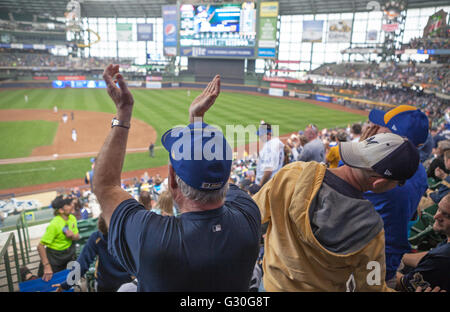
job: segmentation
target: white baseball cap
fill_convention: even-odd
[[[360,142],[339,142],[339,150],[342,161],[348,166],[361,169],[371,169],[387,179],[402,181],[411,178],[417,170],[419,163],[419,154],[417,148],[408,139],[392,133],[380,133]]]

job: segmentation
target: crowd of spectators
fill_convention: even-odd
[[[64,68],[75,69],[96,69],[103,68],[109,63],[118,61],[114,58],[101,58],[97,57],[83,58],[84,59],[68,56],[53,55],[49,53],[27,52],[12,52],[2,49],[0,52],[0,66],[5,67],[30,67],[34,68],[39,67]],[[125,64],[131,64],[131,59],[121,59],[121,62]]]
[[[359,79],[373,79],[380,83],[384,83],[391,82],[403,84],[413,84],[415,83],[431,85],[431,87],[439,88],[439,92],[450,93],[450,87],[449,83],[450,79],[450,65],[446,64],[434,65],[409,62],[408,64],[394,63],[379,64],[359,63],[347,63],[328,65],[313,72],[330,77],[341,77]]]
[[[71,198],[73,201],[73,208],[74,206],[73,214],[77,220],[85,220],[91,218],[97,218],[100,212],[100,208],[97,201],[95,196],[90,189],[80,189],[79,187],[75,187],[65,191],[58,192],[57,196],[62,196],[65,198]],[[49,208],[53,208],[50,204]]]
[[[366,110],[373,108],[373,104],[362,101],[357,101],[357,99],[367,100],[387,104],[391,104],[391,106],[396,106],[400,104],[411,105],[420,109],[426,113],[436,128],[443,121],[446,108],[450,106],[450,101],[447,99],[441,98],[432,93],[427,93],[422,90],[415,88],[404,87],[400,88],[394,87],[380,87],[367,84],[363,86],[349,86],[345,89],[354,91],[355,93],[354,99],[352,101],[342,98],[336,98],[335,101],[340,104],[350,107]],[[391,107],[380,105],[378,108],[385,110]],[[337,94],[342,87],[340,87],[333,88]]]
[[[262,120],[257,131],[261,144],[257,153],[230,160],[231,149],[223,135],[202,120],[220,92],[220,76],[216,76],[199,96],[193,100],[189,109],[189,126],[171,129],[162,136],[162,144],[169,153],[168,177],[144,175],[127,181],[120,179],[128,132],[126,120],[130,120],[134,101],[117,66],[109,65],[104,72],[109,94],[115,103],[118,116],[126,122],[113,128],[95,161],[93,189],[101,207],[101,214],[107,228],[103,257],[112,257],[133,280],[137,291],[247,291],[251,288],[262,291],[423,291],[450,290],[450,280],[447,274],[450,268],[450,175],[450,150],[445,149],[450,141],[450,109],[445,109],[443,123],[429,129],[429,117],[415,106],[400,105],[388,112],[372,108],[367,123],[350,125],[344,128],[320,129],[316,124],[310,124],[282,141],[277,137],[272,137],[272,126]],[[407,241],[412,222],[420,221],[429,204],[437,206],[432,227],[440,238],[430,249],[415,253]],[[212,137],[221,144],[219,157],[198,159],[178,157],[175,144],[185,143],[193,156],[196,143],[205,151]],[[433,173],[442,182],[434,189],[429,188],[426,171],[437,156],[441,158]],[[57,199],[55,209],[62,217],[74,202]],[[47,259],[41,247],[40,254],[44,266]],[[197,136],[192,133],[201,131],[209,134]],[[376,271],[367,273],[372,263]],[[114,84],[113,76],[117,78],[119,87]],[[189,132],[189,140],[185,140],[185,131]],[[72,196],[79,196],[75,188]]]
[[[419,37],[419,38],[412,38],[408,44],[404,44],[402,45],[402,49],[450,49],[450,39],[448,38],[423,38]]]

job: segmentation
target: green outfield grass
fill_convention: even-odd
[[[264,96],[227,92],[222,92],[214,105],[206,115],[205,121],[218,126],[225,130],[227,125],[258,125],[261,119],[274,125],[279,125],[280,135],[303,129],[312,122],[321,128],[345,127],[347,124],[365,120],[365,116],[334,110],[316,105],[295,100],[290,100]],[[192,90],[189,98],[185,90],[154,90],[134,89],[135,106],[133,116],[153,126],[159,135],[156,143],[155,158],[149,158],[148,153],[127,154],[124,166],[124,171],[143,169],[167,164],[168,155],[166,151],[161,148],[160,138],[163,133],[170,128],[177,125],[186,125],[188,121],[188,108],[191,101],[199,94],[200,90]],[[56,105],[60,109],[94,111],[115,113],[115,107],[104,89],[30,89],[1,91],[0,104],[0,109],[52,109]],[[0,165],[0,189],[18,187],[60,181],[84,177],[85,172],[90,168],[89,158],[61,160],[43,162],[8,165]],[[26,93],[29,98],[28,104],[23,100]],[[6,148],[10,149],[7,143]]]
[[[33,148],[40,146],[51,145],[57,130],[58,124],[57,122],[42,121],[14,121],[9,122],[0,122],[0,146],[7,147],[0,149],[0,159],[9,158],[17,158],[30,156]]]

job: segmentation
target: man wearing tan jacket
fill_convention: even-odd
[[[345,165],[338,168],[328,169],[323,165],[316,162],[295,162],[283,167],[253,198],[261,209],[262,223],[268,223],[265,245],[263,286],[268,291],[390,291],[385,282],[385,252],[383,222],[371,203],[363,198],[363,192],[370,190],[374,192],[384,192],[402,183],[414,174],[419,164],[419,155],[416,147],[407,139],[391,133],[373,135],[361,142],[341,142],[339,149],[341,158]]]

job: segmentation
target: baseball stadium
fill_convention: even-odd
[[[0,229],[0,292],[206,291],[290,292],[301,291],[430,291],[448,290],[450,263],[449,189],[450,185],[450,51],[449,2],[445,0],[315,0],[151,0],[0,0]],[[252,274],[232,274],[217,288],[196,276],[213,272],[204,258],[182,253],[194,263],[210,269],[185,268],[193,285],[186,288],[182,277],[155,275],[143,265],[145,258],[127,262],[135,254],[115,254],[132,248],[119,233],[125,217],[123,203],[133,201],[147,214],[142,220],[166,219],[186,226],[187,214],[204,213],[208,203],[196,213],[186,207],[186,200],[196,201],[183,193],[182,182],[204,195],[208,192],[195,186],[197,178],[207,180],[209,170],[200,168],[188,174],[167,146],[165,132],[176,127],[192,129],[192,118],[201,116],[204,123],[220,130],[233,151],[224,180],[229,193],[242,191],[257,208],[262,233],[256,253],[248,254]],[[301,251],[271,245],[284,223],[275,222],[275,212],[263,212],[276,202],[276,189],[291,198],[302,194],[290,179],[277,183],[286,171],[314,164],[326,171],[323,183],[333,189],[328,172],[343,180],[339,184],[356,185],[338,175],[345,170],[374,170],[380,181],[400,181],[393,190],[401,190],[383,199],[366,195],[359,205],[352,196],[340,200],[341,204],[356,205],[380,223],[367,232],[367,237],[383,236],[382,247],[364,238],[350,240],[354,248],[366,243],[383,251],[372,259],[387,259],[381,263],[381,282],[362,287],[357,267],[347,268],[345,280],[339,287],[342,265],[337,262],[318,273],[339,276],[320,287],[301,279],[320,278],[293,274],[315,264],[297,259],[299,254],[329,250],[323,261],[340,252],[326,246],[326,229],[346,223],[319,225],[326,202],[338,199],[330,195],[311,222],[316,243],[301,240],[295,248],[306,248]],[[401,162],[391,161],[398,167],[414,162],[412,154],[419,157],[410,176],[389,180],[390,167],[379,173],[370,159],[355,165],[345,159],[345,144],[352,144],[353,152],[371,136],[382,141],[387,131],[411,145],[414,151],[404,154]],[[396,208],[395,198],[403,198],[409,203],[402,213],[389,213]],[[377,185],[366,181],[357,194],[376,193]],[[426,273],[416,275],[400,269],[407,265],[413,271],[422,267],[428,259]],[[227,248],[227,262],[247,263]],[[211,231],[226,234],[226,222],[242,223],[222,220]],[[435,265],[429,258],[440,251],[445,259]],[[272,257],[281,257],[281,269],[273,270]],[[207,102],[209,106],[199,115],[195,115],[195,107]],[[340,242],[346,256],[357,251]],[[289,205],[288,224],[297,225]],[[214,263],[215,270],[232,270]],[[107,187],[114,181],[115,193]],[[61,254],[71,253],[63,262]],[[127,104],[133,113],[124,113]],[[276,252],[286,253],[287,261]],[[375,150],[370,157],[378,159]],[[227,207],[228,194],[222,208]],[[163,207],[168,199],[169,209]]]

